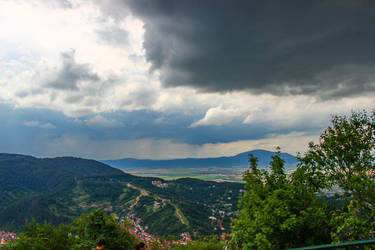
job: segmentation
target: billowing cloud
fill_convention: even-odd
[[[241,114],[239,109],[224,109],[221,107],[216,107],[214,108],[210,108],[202,119],[192,124],[191,127],[202,126],[212,125],[216,126],[220,126],[222,125],[231,123],[234,119],[242,115]]]
[[[144,96],[149,91],[142,87],[146,85],[153,91],[155,83],[148,82],[148,64],[143,56],[142,41],[143,31],[141,21],[131,16],[115,21],[90,1],[71,0],[72,6],[62,7],[63,1],[0,1],[0,36],[0,69],[2,73],[0,77],[0,97],[9,103],[21,107],[47,108],[64,112],[70,116],[78,117],[92,115],[97,113],[122,109],[135,109],[146,108],[141,105],[152,105],[152,100],[134,99],[132,93],[137,93]],[[100,32],[111,33],[116,37],[103,37],[99,40]],[[125,33],[128,44],[122,39]],[[123,105],[130,102],[132,105]]]
[[[62,63],[61,67],[58,72],[56,78],[51,81],[47,83],[47,86],[55,89],[76,91],[80,90],[80,82],[97,82],[101,80],[98,75],[92,71],[89,64],[80,64],[76,63],[74,56],[75,52],[73,49],[72,51],[61,53]]]
[[[294,95],[303,94],[320,96],[326,99],[357,95],[375,91],[375,77],[372,69],[375,65],[375,51],[373,47],[375,35],[371,30],[375,22],[375,16],[371,13],[375,6],[375,2],[368,0],[350,1],[352,0],[332,1],[321,0],[308,2],[295,0],[281,1],[228,1],[224,0],[198,1],[129,0],[128,3],[133,13],[144,20],[146,33],[144,47],[153,69],[160,71],[161,79],[165,86],[190,86],[207,91],[249,90],[255,93],[270,93],[278,95],[290,94]]]

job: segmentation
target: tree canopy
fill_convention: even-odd
[[[257,159],[250,155],[250,167],[243,178],[246,184],[246,190],[240,200],[238,218],[233,224],[232,238],[234,245],[240,245],[245,249],[278,249],[335,242],[367,239],[374,237],[375,225],[375,182],[374,178],[375,168],[375,111],[370,113],[364,112],[352,112],[351,116],[333,116],[329,127],[322,133],[318,144],[310,142],[308,151],[304,155],[299,157],[299,165],[296,171],[288,177],[285,173],[283,160],[279,156],[280,151],[272,158],[269,171],[257,169]]]
[[[67,249],[74,249],[78,250],[83,249],[91,249],[95,247],[99,239],[105,239],[107,243],[106,249],[126,250],[135,245],[136,239],[129,233],[128,229],[129,223],[119,224],[114,215],[107,215],[97,209],[88,214],[83,214],[71,225],[61,224],[57,227],[55,227],[49,223],[39,224],[34,220],[27,224],[26,223],[25,229],[19,236],[18,240],[10,242],[2,247],[5,250],[18,250],[31,249],[44,250]]]
[[[261,170],[257,168],[257,159],[250,155],[250,168],[245,174],[243,179],[246,183],[246,190],[240,200],[240,206],[241,210],[238,213],[238,219],[234,222],[232,234],[233,241],[236,245],[241,246],[245,249],[280,249],[306,245],[307,244],[318,244],[328,242],[327,236],[328,222],[325,218],[327,211],[323,201],[319,201],[316,196],[308,190],[301,183],[299,179],[301,175],[300,170],[289,179],[284,170],[284,162],[280,157],[278,152],[272,159],[269,173],[267,170]]]
[[[309,143],[309,150],[304,156],[300,158],[300,165],[305,167],[310,176],[315,176],[315,181],[309,183],[322,189],[328,190],[335,193],[335,197],[343,202],[343,205],[332,212],[332,224],[336,225],[335,230],[331,232],[334,241],[337,242],[349,240],[360,240],[374,237],[375,223],[375,183],[374,179],[375,169],[375,109],[372,113],[364,112],[353,112],[350,117],[342,116],[334,116],[329,127],[321,134],[319,144]]]

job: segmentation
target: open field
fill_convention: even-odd
[[[127,169],[123,170],[124,172],[132,174],[132,175],[150,177],[156,177],[161,178],[167,180],[175,180],[181,178],[194,178],[203,180],[208,181],[223,181],[236,182],[243,183],[242,178],[244,173],[247,168],[189,168],[183,169],[179,168],[175,169],[168,168],[168,169],[161,168],[159,169]],[[289,169],[285,172],[290,175],[293,171],[293,169]]]
[[[190,168],[186,169],[127,169],[123,171],[137,176],[158,177],[167,180],[173,180],[181,178],[185,178],[187,177],[200,179],[208,181],[223,181],[242,182],[242,175],[246,169],[242,168]]]

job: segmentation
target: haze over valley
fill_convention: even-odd
[[[264,150],[255,150],[228,157],[206,158],[193,158],[177,159],[161,160],[135,159],[129,158],[103,161],[102,162],[123,170],[126,172],[141,176],[152,176],[167,179],[176,179],[186,177],[199,178],[199,179],[215,181],[232,181],[241,182],[243,174],[249,168],[249,156],[250,154],[258,158],[258,165],[262,168],[268,168],[270,162],[275,154],[276,153]],[[297,166],[297,159],[292,155],[285,153],[281,153],[280,155],[283,160],[285,160],[285,168],[293,171]]]

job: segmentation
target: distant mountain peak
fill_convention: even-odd
[[[233,156],[229,156],[206,158],[195,158],[173,159],[163,160],[141,159],[128,158],[102,161],[102,162],[121,169],[149,168],[189,168],[212,167],[228,168],[239,167],[246,167],[249,165],[248,160],[248,155],[251,154],[258,158],[258,164],[260,167],[264,167],[268,166],[272,156],[276,154],[273,152],[261,149],[257,149],[238,154]],[[297,165],[297,161],[296,157],[287,153],[281,153],[280,156],[285,160],[286,166],[293,168]]]

